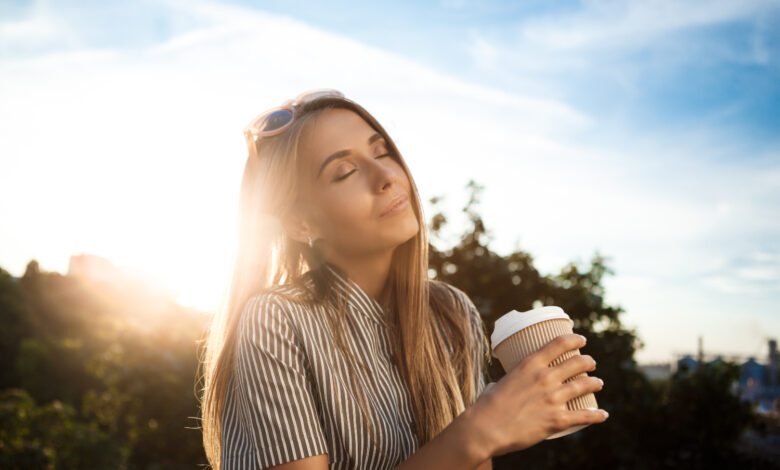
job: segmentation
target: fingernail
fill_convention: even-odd
[[[605,418],[608,418],[609,417],[609,413],[605,410],[601,410],[601,411]]]
[[[577,336],[580,336],[583,340],[587,342],[587,338],[585,336],[577,334],[579,335]]]

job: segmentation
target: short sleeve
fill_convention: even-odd
[[[234,370],[237,387],[239,414],[244,421],[243,425],[261,468],[265,468],[311,456],[327,453],[326,439],[318,419],[316,404],[306,372],[306,358],[287,316],[277,300],[269,293],[252,296],[245,305],[238,327]]]

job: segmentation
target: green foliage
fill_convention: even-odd
[[[22,340],[30,335],[31,328],[27,320],[30,316],[21,289],[8,272],[0,268],[0,322],[3,326],[0,330],[0,355],[3,359],[5,364],[13,364],[17,362]],[[15,367],[1,367],[0,372],[0,390],[9,387],[20,382]]]
[[[635,331],[624,328],[620,320],[623,307],[605,304],[604,277],[615,273],[607,266],[607,258],[596,252],[586,267],[570,262],[557,275],[543,276],[534,268],[531,254],[519,251],[502,256],[491,251],[487,245],[490,238],[476,208],[482,188],[471,181],[468,186],[472,193],[464,210],[473,225],[455,246],[447,250],[431,249],[431,267],[437,278],[460,287],[471,297],[484,317],[487,335],[492,332],[496,318],[513,309],[523,311],[538,305],[556,305],[564,309],[574,321],[574,331],[588,337],[588,343],[580,352],[593,356],[597,362],[597,370],[589,374],[602,378],[606,386],[595,395],[600,407],[610,411],[610,418],[604,423],[593,425],[573,434],[541,443],[523,451],[494,458],[494,469],[545,469],[562,468],[597,469],[704,468],[718,462],[717,468],[745,468],[746,457],[737,452],[735,445],[742,433],[751,422],[752,410],[730,392],[731,385],[739,376],[735,365],[723,365],[687,376],[678,375],[654,385],[642,374],[633,358],[636,350],[644,346]],[[436,212],[429,227],[434,237],[447,226],[447,217]],[[505,373],[498,360],[492,360],[488,369],[491,381],[498,381]],[[440,202],[440,197],[431,201],[434,206]]]
[[[201,338],[208,318],[136,287],[86,283],[74,277],[44,272],[33,259],[19,281],[0,268],[0,348],[6,367],[0,369],[0,469],[189,469],[206,463],[196,418],[199,414],[194,388],[197,365],[197,340]],[[490,236],[477,210],[481,187],[472,182],[470,199],[464,210],[472,225],[450,249],[430,248],[430,267],[435,277],[457,286],[469,294],[485,318],[486,334],[492,331],[496,318],[511,309],[526,310],[536,305],[559,305],[575,320],[575,331],[589,337],[583,352],[592,355],[598,363],[595,375],[605,380],[605,388],[596,395],[599,405],[611,412],[608,421],[494,460],[495,470],[520,468],[637,469],[671,468],[752,468],[733,446],[743,431],[753,424],[752,410],[729,392],[737,373],[736,366],[728,363],[675,375],[669,380],[651,384],[637,368],[633,353],[643,346],[636,333],[621,326],[622,307],[605,304],[603,280],[612,273],[605,257],[597,252],[585,266],[570,262],[557,275],[543,276],[536,270],[532,256],[520,250],[502,256],[489,249]],[[439,212],[431,218],[430,229],[434,237],[447,225],[447,217]],[[498,360],[489,363],[490,381],[500,380],[504,373]]]
[[[656,392],[660,399],[649,421],[657,434],[654,450],[667,449],[665,465],[677,468],[699,468],[713,466],[722,467],[723,463],[733,458],[740,435],[754,422],[753,407],[749,402],[741,401],[729,393],[732,384],[740,378],[739,366],[730,362],[721,362],[704,365],[690,372],[686,367],[678,370],[669,381],[656,384]]]
[[[197,361],[196,341],[200,337],[207,320],[203,315],[154,298],[146,298],[138,291],[127,292],[121,287],[87,284],[76,278],[41,271],[35,261],[31,261],[24,276],[18,282],[0,269],[0,312],[9,328],[2,330],[4,344],[15,345],[10,352],[1,407],[3,436],[0,442],[0,468],[93,469],[183,469],[206,463],[199,431],[193,427],[193,417],[198,415],[194,384]],[[155,314],[153,322],[142,316]]]
[[[0,468],[11,470],[22,469],[113,469],[120,468],[121,460],[120,449],[108,434],[79,419],[73,407],[56,400],[39,407],[28,393],[20,389],[7,389],[0,392]]]

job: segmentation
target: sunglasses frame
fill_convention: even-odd
[[[252,145],[255,141],[254,137],[263,137],[276,135],[281,133],[291,126],[295,119],[299,107],[309,102],[314,101],[322,97],[328,97],[345,98],[344,94],[337,90],[324,88],[305,91],[292,100],[288,99],[281,105],[265,111],[254,118],[250,122],[243,130],[248,145]],[[281,110],[285,110],[289,112],[291,117],[288,122],[272,130],[259,130],[265,122],[272,114]]]

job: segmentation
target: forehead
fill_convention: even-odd
[[[301,136],[300,149],[304,158],[312,166],[318,168],[320,163],[334,152],[355,148],[360,145],[364,145],[368,137],[376,132],[360,115],[348,109],[336,108],[325,110],[313,119],[308,122]]]

